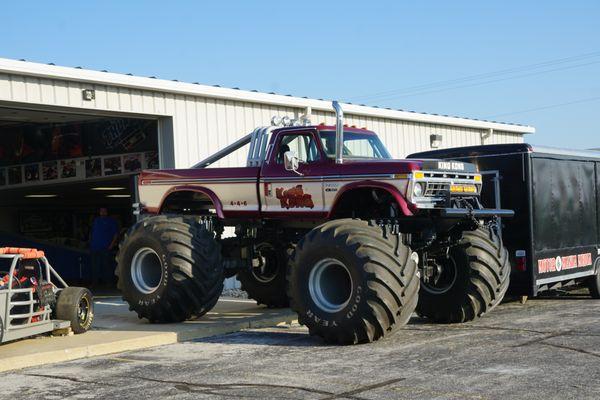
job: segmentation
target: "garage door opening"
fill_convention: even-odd
[[[43,249],[54,266],[69,283],[90,285],[93,281],[109,287],[114,286],[114,254],[116,246],[105,251],[106,261],[99,266],[92,261],[98,259],[98,248],[98,235],[103,236],[114,229],[117,233],[116,243],[133,221],[131,210],[132,196],[131,177],[141,170],[159,167],[158,137],[158,120],[151,119],[93,116],[0,107],[0,246],[33,247]],[[107,209],[112,228],[92,228],[101,209]]]

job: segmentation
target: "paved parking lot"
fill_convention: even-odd
[[[320,340],[310,337],[301,326],[254,330],[150,349],[88,359],[0,374],[3,388],[0,397],[8,399],[117,398],[174,398],[338,399],[598,399],[600,391],[600,302],[578,295],[530,301],[525,304],[506,303],[484,318],[474,323],[450,326],[434,325],[415,317],[406,328],[388,339],[373,344],[347,347],[326,346]]]

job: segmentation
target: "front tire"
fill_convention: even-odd
[[[58,294],[55,315],[57,319],[69,321],[71,329],[75,334],[85,333],[90,329],[94,319],[94,311],[92,294],[89,289],[78,287],[68,287],[61,290]]]
[[[417,304],[419,284],[416,261],[411,250],[402,242],[402,236],[389,233],[387,229],[367,221],[351,219],[342,219],[328,222],[310,231],[298,244],[292,256],[288,273],[288,293],[292,309],[298,313],[300,322],[307,326],[311,334],[321,336],[327,343],[346,344],[368,343],[383,338],[408,321]]]
[[[129,303],[130,309],[136,312],[140,318],[146,318],[151,322],[179,322],[189,319],[192,315],[201,316],[214,307],[222,291],[224,279],[220,245],[214,240],[214,235],[203,226],[190,218],[163,216],[157,216],[142,220],[131,228],[120,245],[117,262],[118,287],[123,295],[123,299]]]
[[[417,313],[438,323],[461,323],[470,321],[482,316],[497,306],[503,298],[509,285],[510,265],[507,251],[495,230],[489,227],[481,227],[474,231],[465,231],[458,244],[450,249],[448,257],[442,256],[436,261],[443,272],[436,284],[422,282],[417,309]]]
[[[587,286],[589,290],[590,294],[593,299],[600,299],[600,269],[599,267],[595,275],[587,279]]]

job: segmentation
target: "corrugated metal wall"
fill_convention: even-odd
[[[93,111],[103,111],[173,117],[175,167],[186,168],[261,125],[269,125],[273,115],[296,117],[304,114],[306,110],[299,108],[283,107],[247,102],[222,100],[116,87],[14,75],[0,74],[0,101],[5,101],[49,106],[72,107]],[[435,133],[443,136],[442,147],[452,147],[482,144],[481,136],[486,130],[377,118],[347,115],[346,124],[369,128],[379,134],[394,157],[403,157],[410,153],[430,149],[430,135]],[[523,142],[522,134],[495,131],[485,142],[485,144]],[[242,150],[220,162],[220,166],[244,165],[246,153]],[[312,112],[312,123],[334,124],[334,113]],[[82,101],[81,90],[96,89],[96,98],[92,101]]]

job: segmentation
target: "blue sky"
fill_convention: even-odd
[[[386,1],[221,1],[217,2],[189,1],[116,1],[8,2],[2,6],[0,57],[20,59],[164,78],[320,98],[335,99],[410,110],[521,123],[535,126],[538,132],[526,139],[532,143],[575,148],[600,147],[600,1],[537,2],[531,1],[424,1],[416,2]]]

